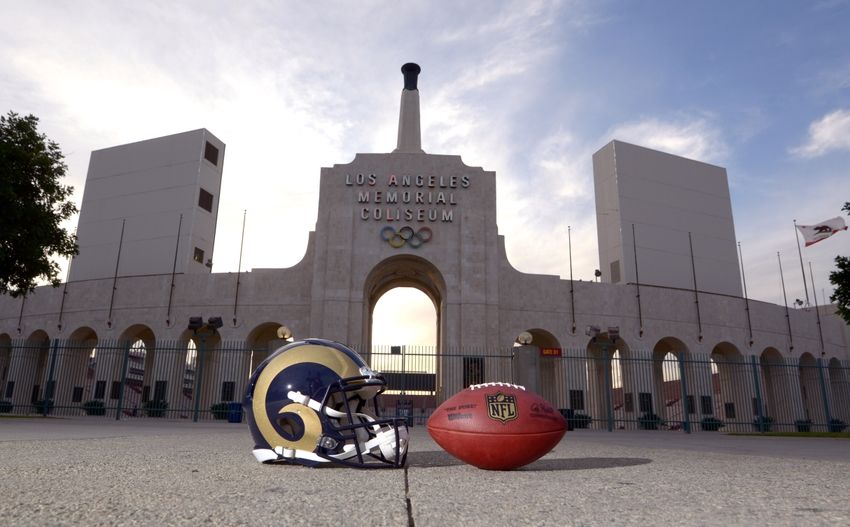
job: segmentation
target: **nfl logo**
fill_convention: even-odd
[[[516,403],[516,399],[514,395],[506,395],[499,392],[495,394],[486,396],[487,401],[488,415],[492,419],[500,421],[504,424],[508,421],[516,419],[518,416]]]

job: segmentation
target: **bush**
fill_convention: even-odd
[[[229,403],[225,402],[222,402],[212,405],[211,409],[212,415],[214,419],[221,420],[228,419],[229,415]]]
[[[167,402],[163,400],[157,401],[147,401],[143,403],[143,408],[148,417],[163,417],[165,413],[169,406]]]
[[[50,414],[54,406],[54,403],[52,399],[46,400],[39,400],[33,403],[33,409],[35,413],[42,414]]]
[[[810,432],[811,430],[812,421],[809,419],[799,419],[795,421],[796,430],[799,432]]]
[[[651,412],[647,412],[642,415],[638,420],[639,425],[641,429],[648,430],[656,430],[663,425],[667,423],[657,415]]]
[[[82,407],[86,414],[90,416],[105,416],[106,410],[103,401],[97,400],[90,400],[83,403]]]
[[[772,425],[773,421],[772,417],[768,416],[759,416],[754,419],[753,424],[756,431],[763,432],[770,432]]]
[[[13,408],[13,404],[11,401],[5,400],[0,400],[0,413],[9,413],[11,412]]]
[[[842,420],[833,418],[828,422],[828,428],[829,432],[838,433],[843,431],[848,425]]]
[[[583,414],[575,414],[570,418],[568,419],[569,425],[574,429],[588,429],[593,419],[589,415]]]
[[[723,421],[713,416],[709,416],[702,419],[700,424],[703,431],[717,431],[724,426]]]

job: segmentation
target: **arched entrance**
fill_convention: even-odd
[[[364,307],[363,334],[365,336],[361,352],[367,354],[371,351],[372,339],[372,326],[375,305],[384,294],[397,287],[411,287],[423,292],[432,302],[437,314],[437,346],[438,350],[443,348],[445,344],[442,332],[444,313],[446,290],[445,280],[439,270],[430,262],[420,257],[412,255],[400,255],[385,259],[374,267],[367,277],[364,284]]]
[[[755,391],[753,388],[752,375],[745,362],[743,356],[736,346],[728,342],[721,342],[712,349],[710,356],[714,404],[717,415],[728,426],[727,430],[748,430],[750,424],[754,417]]]
[[[383,402],[388,413],[399,415],[425,415],[426,409],[435,407],[441,393],[454,393],[458,389],[447,388],[447,380],[442,373],[461,372],[462,357],[443,357],[440,353],[445,344],[442,330],[444,326],[446,287],[442,274],[432,263],[420,257],[412,255],[400,255],[385,259],[376,265],[366,278],[364,285],[364,310],[363,329],[364,341],[359,351],[368,363],[377,369],[383,371],[391,390]],[[376,305],[383,295],[398,287],[415,289],[422,292],[430,300],[436,313],[436,342],[434,347],[419,347],[409,350],[404,348],[408,343],[399,341],[386,349],[373,350],[373,327]],[[413,354],[408,357],[408,350]]]

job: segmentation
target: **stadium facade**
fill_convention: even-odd
[[[496,173],[464,164],[460,156],[423,153],[419,125],[418,65],[405,65],[397,148],[389,154],[357,154],[352,162],[321,168],[317,221],[301,263],[289,268],[213,274],[206,264],[212,255],[225,145],[205,129],[93,152],[79,223],[81,252],[72,265],[70,281],[59,288],[41,287],[25,298],[0,297],[0,399],[19,409],[46,398],[68,407],[87,400],[108,399],[128,383],[128,355],[134,360],[140,402],[158,398],[178,406],[197,376],[173,373],[200,346],[208,364],[196,407],[239,398],[251,369],[281,342],[281,325],[298,337],[315,336],[341,341],[370,354],[373,308],[384,293],[396,287],[415,287],[431,298],[437,314],[436,366],[431,368],[430,406],[454,394],[468,381],[525,380],[558,406],[603,415],[617,403],[619,413],[663,413],[665,382],[656,364],[673,357],[684,365],[675,376],[697,398],[711,392],[721,362],[755,368],[724,375],[723,384],[749,383],[749,390],[727,390],[741,420],[767,413],[787,419],[850,419],[850,330],[829,305],[800,311],[743,297],[725,169],[613,140],[593,156],[602,283],[573,281],[554,276],[522,273],[510,265],[496,222]],[[488,350],[512,349],[524,332],[532,339],[515,357],[536,355],[520,364],[487,359]],[[93,359],[108,341],[143,352]],[[216,358],[226,341],[244,344],[235,361]],[[585,367],[569,367],[558,361],[571,351],[583,354]],[[202,317],[203,345],[187,324],[191,317]],[[471,357],[455,367],[439,366],[448,354]],[[686,410],[706,417],[717,411],[713,403]],[[612,378],[610,359],[623,361]],[[768,364],[795,365],[777,373]],[[156,353],[166,348],[183,353]]]

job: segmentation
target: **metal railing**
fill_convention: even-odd
[[[613,354],[591,350],[561,350],[560,355],[539,357],[539,393],[561,411],[573,428],[701,431],[842,431],[850,420],[850,363],[833,359],[828,362],[806,355],[802,358],[783,358],[777,354],[760,357],[718,353],[706,356],[682,352],[619,351]],[[103,340],[82,342],[55,340],[38,343],[15,341],[0,348],[0,413],[31,415],[84,415],[113,419],[146,418],[242,420],[240,404],[251,372],[270,354],[268,349],[255,349],[243,342],[200,342],[197,349],[192,341],[124,342]],[[517,358],[511,349],[445,349],[438,353],[432,346],[386,346],[362,354],[372,368],[383,373],[390,387],[381,398],[382,414],[408,417],[411,424],[422,424],[441,402],[469,385],[490,382],[514,382]]]

